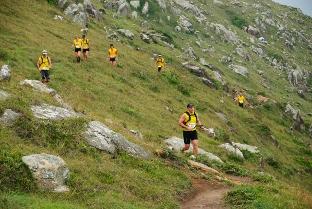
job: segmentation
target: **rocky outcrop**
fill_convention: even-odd
[[[133,40],[134,39],[134,35],[130,30],[124,29],[118,29],[117,32],[122,35],[129,39]]]
[[[244,60],[249,61],[251,58],[250,54],[247,52],[247,50],[241,47],[237,47],[235,50],[238,55],[244,59]]]
[[[138,9],[140,6],[140,1],[138,0],[133,0],[135,1],[130,1],[130,5],[135,9]]]
[[[91,18],[98,20],[102,19],[102,13],[98,10],[96,8],[92,3],[90,0],[85,0],[81,3],[76,3],[75,1],[67,0],[58,0],[58,6],[62,9],[64,10],[64,14],[71,18],[74,22],[81,25],[81,26],[85,26],[88,22],[88,19]]]
[[[207,19],[203,13],[197,6],[193,4],[193,2],[186,0],[174,0],[174,2],[178,5],[184,10],[190,11],[194,15],[198,22],[202,22],[206,20]]]
[[[194,31],[193,25],[192,24],[188,18],[183,15],[181,16],[180,16],[177,22],[180,28],[184,31],[188,33],[193,33]]]
[[[96,121],[91,121],[88,125],[87,129],[84,135],[88,144],[98,149],[102,150],[111,154],[113,154],[119,151],[123,151],[133,156],[138,157],[145,159],[147,159],[151,157],[151,153],[145,150],[141,147],[133,143],[128,141],[125,137],[120,134],[117,133],[108,128],[107,126],[100,122]]]
[[[240,42],[240,41],[234,32],[233,32],[229,30],[224,26],[222,24],[212,23],[209,25],[215,30],[216,34],[220,35],[223,39],[224,40],[231,43],[235,44],[239,44]]]
[[[0,81],[9,80],[10,80],[11,74],[11,72],[8,65],[4,65],[1,67],[0,74]]]
[[[161,9],[165,10],[166,8],[166,1],[164,0],[156,0],[156,1],[160,7]]]
[[[69,178],[69,171],[64,160],[57,156],[45,154],[35,154],[22,157],[22,161],[28,166],[37,182],[37,184],[41,189],[56,192],[66,192],[70,189],[65,185],[65,181]]]
[[[195,60],[197,59],[197,57],[193,48],[192,47],[188,47],[183,50],[183,55],[186,59],[190,59]]]
[[[249,72],[248,73],[248,69],[245,67],[238,65],[231,64],[230,66],[229,64],[229,68],[231,69],[236,73],[245,77],[247,77]]]
[[[57,94],[56,90],[53,89],[49,87],[41,82],[37,80],[26,80],[28,79],[21,81],[20,84],[21,85],[29,86],[33,88],[33,89],[38,91],[41,92],[49,94],[63,107],[67,109],[72,110],[72,107],[66,103],[64,101],[60,95],[58,94]]]
[[[35,105],[31,107],[31,109],[35,117],[41,119],[60,120],[68,118],[76,118],[81,116],[82,115],[75,112],[74,111],[59,107],[53,106],[47,104],[43,104],[41,105]]]
[[[287,104],[285,109],[285,113],[291,117],[292,117],[293,121],[294,121],[291,128],[297,130],[297,131],[301,131],[305,130],[305,126],[304,121],[300,113],[300,111],[294,108],[289,104]]]
[[[10,94],[2,90],[0,90],[0,101],[3,101],[9,98],[10,96]]]
[[[184,141],[181,139],[177,137],[173,137],[166,139],[165,142],[169,149],[174,150],[172,151],[180,152],[181,150],[184,146]],[[215,161],[220,163],[224,163],[223,162],[219,157],[200,148],[199,149],[199,154],[206,156],[209,160]],[[189,151],[191,152],[193,148],[191,144]]]
[[[117,15],[122,16],[130,16],[131,12],[131,8],[129,3],[127,1],[123,0],[122,1],[118,1],[118,6]]]
[[[149,11],[149,3],[146,1],[144,4],[144,5],[142,9],[142,13],[143,15],[147,15]]]
[[[51,94],[52,96],[56,94],[56,91],[53,89],[44,84],[38,80],[26,80],[28,79],[21,81],[20,84],[21,85],[29,86],[38,91],[45,93]]]
[[[250,25],[249,26],[244,28],[246,32],[254,36],[259,36],[260,34],[260,30],[257,28]]]
[[[10,109],[6,109],[3,114],[0,118],[0,123],[5,124],[3,125],[9,126],[13,124],[21,115],[20,113],[14,112],[14,111]]]

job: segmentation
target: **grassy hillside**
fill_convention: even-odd
[[[0,208],[134,208],[178,208],[180,199],[191,187],[191,172],[183,165],[175,165],[155,156],[152,160],[145,161],[130,157],[122,153],[114,157],[87,146],[82,135],[86,123],[91,120],[99,120],[136,143],[151,151],[164,146],[163,140],[173,135],[181,137],[181,131],[176,122],[188,102],[194,103],[203,123],[217,130],[217,138],[210,138],[200,132],[200,147],[219,155],[225,162],[224,171],[233,170],[238,175],[243,173],[261,181],[254,185],[234,188],[227,198],[228,203],[235,208],[312,208],[311,194],[312,190],[311,178],[312,152],[308,145],[312,143],[307,132],[301,133],[288,130],[293,121],[282,114],[287,101],[295,104],[306,114],[311,110],[311,100],[301,98],[290,87],[286,75],[274,69],[267,61],[252,54],[251,61],[242,63],[250,69],[249,78],[243,78],[234,73],[219,61],[223,55],[232,55],[238,62],[240,58],[232,52],[236,47],[222,41],[209,28],[201,27],[194,20],[194,27],[200,31],[199,35],[173,32],[176,17],[172,16],[170,22],[165,18],[171,11],[160,11],[155,3],[151,3],[151,12],[148,19],[150,27],[171,37],[176,47],[172,49],[155,44],[145,44],[140,38],[142,16],[137,21],[121,17],[114,20],[112,11],[107,10],[102,21],[90,23],[89,37],[91,45],[90,60],[79,64],[73,62],[72,47],[72,40],[75,35],[80,33],[80,26],[72,23],[68,18],[63,21],[52,20],[55,14],[64,15],[57,7],[43,0],[2,0],[0,10],[0,65],[9,64],[12,71],[11,82],[0,82],[0,88],[13,95],[9,100],[0,101],[0,113],[9,108],[24,114],[12,127],[0,126],[0,185],[1,191]],[[57,105],[55,101],[49,96],[19,85],[20,81],[26,79],[40,79],[39,74],[35,67],[36,60],[43,48],[48,50],[54,66],[51,72],[51,86],[77,111],[82,112],[87,116],[83,119],[74,119],[57,122],[49,121],[41,121],[33,117],[29,106],[35,104],[45,103]],[[241,109],[232,101],[232,97],[221,88],[217,90],[208,88],[196,77],[183,68],[180,57],[183,47],[193,46],[196,53],[219,68],[231,88],[245,88],[252,97],[261,94],[276,100],[250,109]],[[30,174],[21,162],[21,156],[33,153],[47,153],[61,156],[68,165],[71,175],[68,184],[72,192],[65,194],[53,194],[39,191],[34,184]],[[274,176],[273,180],[264,180],[253,174],[257,173],[260,156],[246,155],[246,161],[242,162],[228,155],[218,145],[229,140],[258,146],[265,163],[264,173]],[[225,25],[235,31],[242,40],[247,42],[249,36],[231,22],[232,15],[238,15],[248,23],[254,20],[252,11],[241,14],[238,7],[233,14],[227,6],[216,6],[210,1],[204,7],[209,15],[209,22],[217,22]],[[272,28],[267,30],[270,44],[266,49],[267,53],[279,54],[284,59],[289,59],[307,70],[311,70],[312,61],[307,49],[297,46],[295,50],[283,52],[283,45],[275,36],[276,31]],[[120,53],[118,68],[112,68],[108,62],[106,52],[111,40],[107,39],[104,27],[113,29],[126,28],[135,33],[135,39],[131,41],[121,38],[121,42],[114,42]],[[166,70],[162,74],[157,73],[152,57],[153,53],[162,53],[168,62]],[[290,12],[289,24],[296,28],[301,27],[293,22],[299,14],[286,8],[271,4],[271,10],[277,13]],[[203,45],[211,45],[216,49],[214,54],[204,54],[194,42],[199,38],[203,39]],[[271,89],[267,89],[262,86],[257,70],[264,71]],[[144,140],[140,140],[131,135],[130,129],[138,130],[144,134]],[[230,121],[226,124],[219,119],[214,112],[223,112]],[[304,21],[307,34],[311,37],[311,18]],[[307,114],[303,116],[307,125],[312,121],[311,117]],[[271,134],[277,139],[280,147],[275,147]],[[185,156],[179,156],[180,161],[184,162]],[[193,1],[197,3],[206,3],[203,1]]]

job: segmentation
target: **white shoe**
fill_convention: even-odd
[[[193,155],[192,155],[189,157],[193,160],[195,160],[197,158]]]

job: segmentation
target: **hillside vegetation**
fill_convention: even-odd
[[[9,99],[0,101],[0,114],[9,108],[23,115],[11,126],[0,125],[0,208],[17,209],[28,208],[37,209],[106,208],[149,209],[178,208],[182,199],[192,190],[191,178],[200,176],[199,172],[189,168],[186,163],[189,156],[167,150],[164,140],[172,136],[182,137],[182,132],[177,122],[187,103],[194,103],[198,114],[204,124],[215,129],[216,137],[209,137],[204,132],[199,133],[200,147],[219,156],[225,163],[221,165],[211,162],[205,158],[198,157],[198,161],[229,174],[249,177],[255,182],[249,185],[234,186],[224,199],[230,208],[293,209],[312,208],[312,150],[311,131],[312,117],[311,113],[312,57],[312,18],[305,16],[295,9],[275,4],[268,0],[262,1],[251,0],[239,1],[223,0],[221,4],[211,0],[192,0],[206,18],[201,22],[197,20],[200,15],[189,9],[182,8],[177,2],[189,2],[176,0],[164,1],[167,7],[162,9],[155,0],[141,0],[137,18],[116,15],[116,11],[105,6],[109,1],[93,0],[95,8],[105,11],[100,20],[89,18],[90,59],[86,62],[75,63],[72,50],[73,37],[80,34],[81,25],[73,22],[57,5],[57,1],[33,0],[1,0],[0,15],[0,65],[8,64],[12,72],[11,81],[0,81],[0,88],[11,95]],[[57,121],[41,120],[34,117],[30,106],[45,103],[58,106],[57,102],[48,94],[41,93],[19,84],[24,79],[41,80],[35,65],[43,49],[47,49],[52,59],[51,81],[48,85],[57,91],[76,112],[84,113],[84,117]],[[149,161],[130,156],[123,152],[112,155],[91,147],[85,141],[83,133],[88,122],[93,120],[100,121],[133,142],[152,152],[158,149],[165,150],[166,155],[161,158],[155,155]],[[59,156],[65,161],[70,171],[70,177],[67,183],[71,192],[61,194],[42,191],[36,185],[31,173],[22,161],[21,157],[35,153],[46,153]],[[227,153],[220,145],[230,141],[244,143],[258,147],[261,153],[253,154],[244,151],[245,161]],[[183,65],[184,61],[204,69],[213,84],[212,88],[206,85]],[[300,110],[304,129],[296,130],[293,126],[293,118],[285,113],[287,103]],[[233,90],[244,90],[250,104],[249,108],[240,108],[233,100]],[[111,42],[119,49],[118,67],[113,68],[107,60],[107,50]],[[221,24],[236,34],[239,43],[226,41],[223,34],[217,32],[213,23]],[[156,43],[146,43],[139,37],[142,31],[152,31],[166,37]],[[194,31],[179,31],[175,29],[182,14],[193,24]],[[164,71],[158,74],[153,55],[162,53],[167,63]],[[118,40],[108,38],[116,29],[127,29],[135,33],[132,40],[116,32]],[[305,72],[297,86],[290,83],[288,77],[295,69]],[[248,70],[248,76],[237,75],[231,68],[230,64],[245,66]],[[253,36],[242,29],[250,24],[259,27],[260,34]],[[188,47],[192,47],[196,56],[195,60],[184,53]],[[131,133],[132,129],[141,131],[144,139],[139,139]],[[147,15],[141,13],[145,2],[150,2]],[[226,84],[216,78],[213,69],[217,69]],[[265,52],[261,56],[253,51],[253,47],[260,48]],[[236,48],[243,48],[248,55],[240,56]],[[256,99],[259,95],[270,99],[266,103]],[[268,44],[258,42],[260,36],[266,37]],[[215,113],[222,113],[227,117],[226,123]],[[55,15],[65,16],[63,21],[53,19]],[[204,58],[209,66],[200,65],[200,58]],[[212,181],[212,177],[206,174],[207,181]],[[298,94],[301,90],[305,96]],[[172,43],[174,48],[168,47]]]

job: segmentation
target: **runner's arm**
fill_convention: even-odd
[[[189,127],[184,124],[185,118],[184,114],[183,113],[180,117],[179,122],[179,127],[180,125],[183,129],[184,128],[188,129]]]

